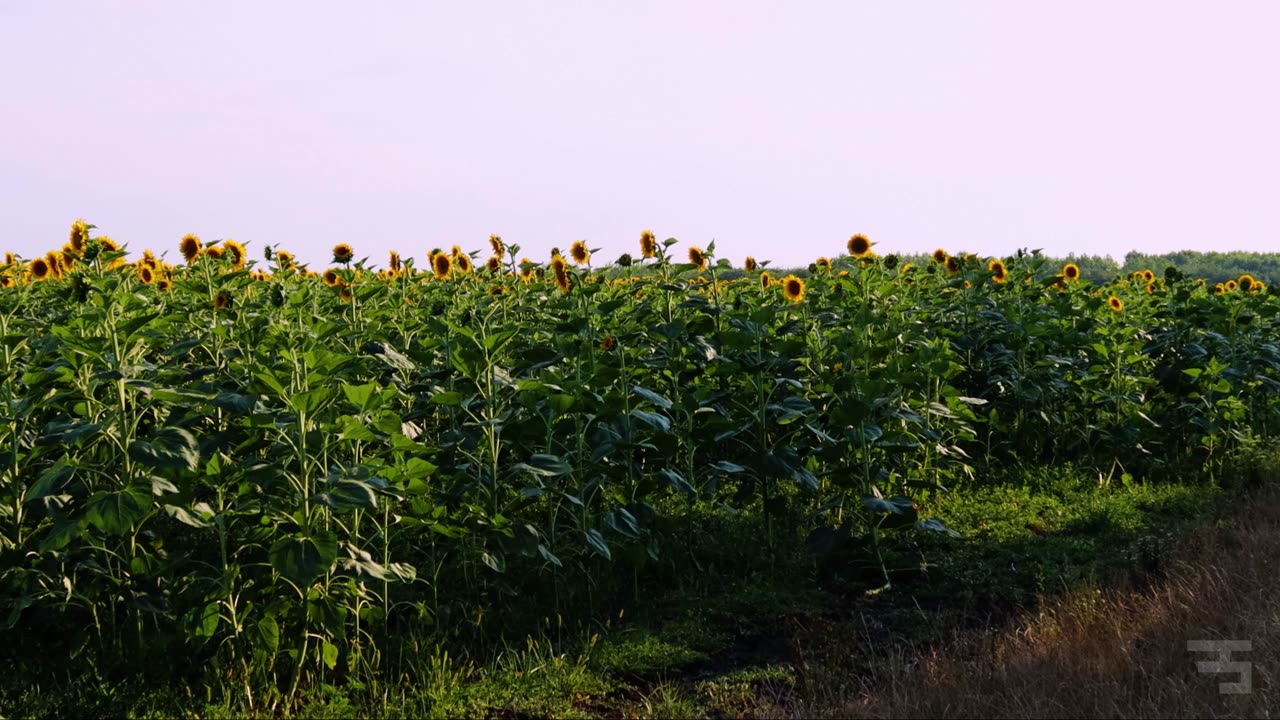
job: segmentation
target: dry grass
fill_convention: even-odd
[[[1275,681],[1276,662],[1280,657],[1280,494],[1264,497],[1223,526],[1198,532],[1181,548],[1168,576],[1147,589],[1080,590],[1002,628],[966,634],[924,657],[902,648],[882,652],[860,676],[808,678],[810,701],[787,708],[784,715],[842,717],[1269,717],[1280,713],[1280,692]],[[1219,684],[1238,680],[1231,674],[1199,674],[1195,662],[1216,659],[1209,654],[1188,652],[1188,640],[1237,639],[1252,641],[1252,651],[1231,658],[1253,662],[1251,694],[1219,694]],[[824,652],[820,665],[831,664],[831,655]]]

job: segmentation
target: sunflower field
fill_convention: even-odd
[[[393,672],[400,658],[462,635],[479,644],[558,618],[598,618],[697,567],[700,548],[729,541],[705,529],[707,517],[762,519],[757,555],[799,537],[815,558],[854,557],[869,588],[893,581],[881,551],[906,534],[952,532],[927,512],[931,497],[982,487],[994,469],[1072,462],[1108,482],[1164,482],[1223,473],[1236,448],[1271,436],[1280,420],[1280,300],[1249,275],[1213,286],[1169,270],[1136,272],[1099,285],[1032,252],[996,259],[939,251],[916,266],[877,252],[861,234],[802,274],[776,273],[751,258],[735,267],[716,252],[642,234],[636,255],[603,264],[582,241],[543,263],[494,236],[484,254],[438,249],[417,259],[392,253],[381,270],[339,244],[327,269],[304,269],[287,250],[268,247],[253,260],[240,242],[181,238],[173,266],[148,251],[137,261],[91,225],[77,221],[66,246],[35,259],[8,256],[0,269],[0,559],[0,616],[7,644],[45,657],[91,655],[104,663],[158,660],[193,674],[215,667],[222,683],[262,702],[317,683],[370,683]]]

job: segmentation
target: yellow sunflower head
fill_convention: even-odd
[[[590,257],[590,253],[585,241],[577,240],[572,243],[570,250],[570,254],[576,264],[583,265],[588,264]]]
[[[348,244],[344,243],[339,243],[332,248],[333,262],[346,264],[352,260],[354,255],[352,247]]]
[[[831,271],[831,262],[828,257],[823,256],[816,259],[815,264],[817,267],[827,271]]]
[[[1080,269],[1075,263],[1068,263],[1063,266],[1062,275],[1067,281],[1074,281],[1079,279],[1080,275]]]
[[[325,285],[331,287],[335,287],[343,283],[337,270],[333,268],[329,268],[324,271],[322,278]]]
[[[1002,261],[998,259],[994,259],[988,264],[988,268],[992,274],[992,280],[998,283],[1004,283],[1007,278],[1007,271],[1006,267]]]
[[[431,261],[433,272],[436,278],[442,280],[447,278],[451,272],[452,264],[450,256],[446,253],[440,252],[432,256]]]
[[[657,245],[654,233],[648,229],[642,232],[640,240],[641,253],[643,258],[651,258],[655,257],[657,249]]]
[[[223,241],[224,254],[231,260],[234,270],[240,270],[245,266],[247,258],[244,246],[240,243],[232,239],[228,239]]]
[[[1121,312],[1124,308],[1124,303],[1117,297],[1113,295],[1108,298],[1108,307],[1115,312]]]
[[[294,269],[296,262],[292,253],[286,250],[280,250],[275,253],[275,259],[278,270],[283,271],[288,271]]]
[[[230,293],[224,290],[217,293],[214,299],[214,310],[219,311],[228,308],[231,303],[231,297]]]
[[[1153,271],[1149,269],[1142,271],[1142,278],[1145,282],[1150,283],[1154,281],[1155,275]]]
[[[1238,286],[1235,280],[1229,280],[1225,283],[1225,287],[1227,291],[1235,291]]]
[[[1220,282],[1215,284],[1214,289],[1214,294],[1222,294],[1226,289],[1223,283]]]
[[[960,258],[953,256],[949,256],[945,258],[945,265],[947,273],[953,275],[958,274],[961,270],[962,266]]]
[[[69,243],[72,249],[78,254],[83,254],[88,237],[88,227],[86,221],[82,219],[77,219],[73,224],[70,231],[69,239]]]
[[[6,289],[13,288],[16,284],[14,278],[8,275],[2,275],[0,278],[0,288]]]
[[[490,234],[489,241],[492,249],[495,256],[499,256],[500,257],[505,254],[505,247],[500,236],[494,234]]]
[[[138,266],[138,278],[145,284],[152,284],[155,279],[155,272],[152,266],[141,262]]]
[[[220,246],[212,246],[205,251],[207,256],[214,259],[222,258],[224,254],[224,248]]]
[[[339,290],[339,297],[341,301],[346,302],[351,302],[352,298],[352,294],[350,289],[347,285],[342,285]]]
[[[180,241],[179,249],[186,262],[190,264],[194,262],[200,255],[202,251],[202,245],[198,237],[193,234],[186,234]]]
[[[789,300],[794,303],[798,303],[803,299],[805,292],[805,284],[802,279],[794,275],[789,275],[782,279],[783,294]]]
[[[520,273],[522,281],[527,284],[531,282],[533,278],[536,265],[528,258],[525,257],[520,260]]]
[[[865,235],[861,234],[854,234],[847,243],[847,248],[850,255],[854,257],[862,257],[871,251],[871,243]]]
[[[1251,290],[1256,281],[1251,275],[1246,273],[1241,275],[1238,279],[1238,284],[1239,288],[1245,291]]]
[[[472,264],[468,255],[464,254],[459,254],[454,259],[455,266],[458,272],[465,273],[471,272],[472,268]]]
[[[1148,295],[1154,295],[1156,290],[1154,283],[1147,283],[1145,290]]]
[[[486,268],[490,273],[495,274],[500,273],[502,265],[500,256],[495,255],[489,258],[486,263]]]
[[[932,257],[935,263],[939,264],[943,264],[947,263],[948,258],[948,254],[944,249],[939,248],[932,252]]]
[[[707,264],[707,260],[705,255],[701,249],[692,245],[688,251],[688,257],[691,264],[692,264],[700,271],[705,269]]]
[[[399,273],[402,267],[400,255],[397,251],[393,250],[389,252],[389,262],[388,269],[394,273]]]
[[[156,282],[156,287],[161,291],[168,291],[172,289],[173,283],[169,277],[159,277]]]
[[[551,266],[556,284],[563,293],[568,293],[570,288],[570,279],[567,264],[563,257],[557,254],[552,257]]]
[[[757,268],[757,264],[754,258],[750,256],[747,256],[744,263],[744,270],[747,272],[754,272]]]
[[[52,274],[52,270],[50,265],[46,258],[38,257],[29,262],[28,268],[31,276],[35,281],[44,280]]]

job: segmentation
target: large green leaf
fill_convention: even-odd
[[[150,467],[162,469],[195,470],[199,462],[199,453],[198,444],[193,435],[185,429],[174,427],[161,428],[150,440],[134,440],[129,447],[129,455],[135,460]]]
[[[109,535],[117,535],[129,532],[146,514],[151,504],[151,495],[150,488],[132,486],[121,490],[97,493],[89,497],[86,503],[86,518],[90,524]]]
[[[338,552],[338,543],[336,535],[332,533],[321,533],[314,536],[298,535],[280,538],[271,547],[269,553],[269,562],[273,568],[302,588],[306,588],[328,571],[336,561]]]

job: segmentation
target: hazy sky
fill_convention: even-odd
[[[702,246],[714,238],[718,255],[739,264],[746,254],[792,266],[840,252],[851,233],[867,233],[882,253],[945,249],[1004,255],[1022,247],[1123,256],[1129,250],[1280,250],[1280,3],[1084,2],[769,2],[761,0],[482,2],[91,2],[0,2],[0,246],[29,256],[63,244],[73,219],[83,216],[135,252],[168,250],[172,262],[183,233],[242,240],[259,259],[263,245],[279,243],[318,267],[334,242],[347,242],[382,266],[389,248],[421,259],[432,246],[484,249],[492,232],[542,260],[551,247],[585,239],[610,259],[635,250],[642,229]]]

